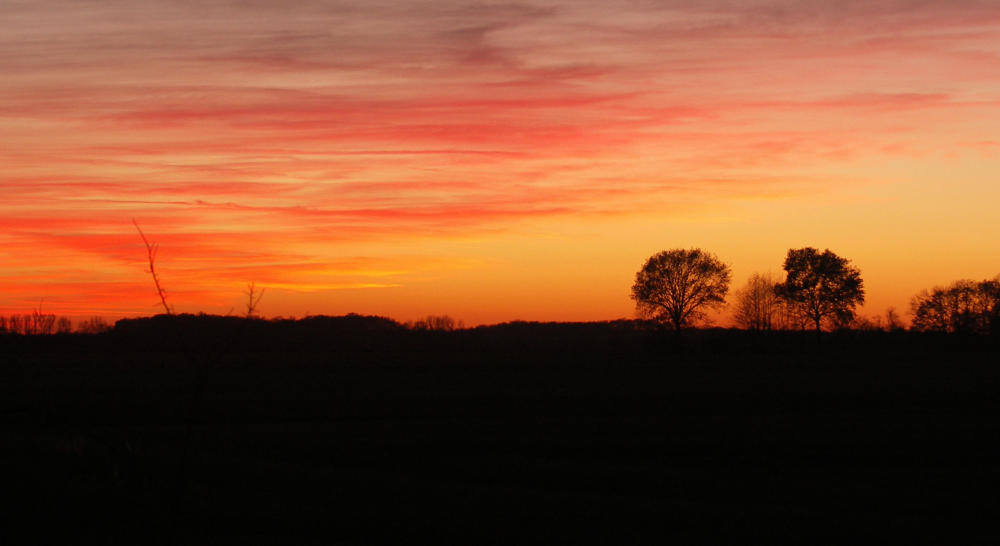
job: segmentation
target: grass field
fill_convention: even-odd
[[[906,348],[909,342],[776,346],[750,350],[727,333],[695,334],[677,348],[656,333],[615,333],[607,324],[569,331],[556,324],[474,333],[377,333],[270,339],[265,349],[239,338],[183,346],[109,334],[45,339],[9,338],[2,343],[8,361],[0,372],[3,486],[10,501],[3,543],[200,544],[518,544],[753,543],[792,540],[804,544],[882,541],[952,542],[959,532],[968,536],[961,543],[990,542],[1000,510],[1000,360],[995,350]]]

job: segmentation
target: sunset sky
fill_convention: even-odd
[[[905,311],[914,292],[962,278],[989,279],[1000,271],[1000,6],[995,0],[777,1],[323,1],[3,0],[0,8],[0,313],[42,311],[78,317],[150,315],[160,310],[133,218],[160,248],[156,268],[177,312],[241,313],[248,281],[267,289],[259,309],[266,317],[359,312],[409,320],[446,313],[471,325],[515,320],[602,320],[634,316],[628,290],[645,258],[662,249],[702,247],[732,265],[735,289],[754,271],[778,272],[789,247],[831,248],[861,269],[869,297],[864,314],[881,314],[889,305]]]

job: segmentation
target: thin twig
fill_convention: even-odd
[[[155,243],[151,244],[146,237],[134,217],[133,222],[143,241],[146,247],[149,266],[149,272],[151,275],[158,295],[167,315],[173,315],[173,311],[166,301],[165,292],[161,286],[155,268],[155,259],[158,247]]]

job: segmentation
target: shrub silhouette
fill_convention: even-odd
[[[77,327],[77,332],[87,334],[97,334],[105,332],[111,329],[111,325],[101,316],[94,316],[79,323]]]
[[[411,329],[416,330],[449,331],[453,331],[457,329],[463,329],[464,325],[461,321],[457,321],[453,318],[447,315],[430,315],[422,319],[406,325]]]

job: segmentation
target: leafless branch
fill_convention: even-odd
[[[248,299],[246,306],[247,310],[246,314],[247,318],[252,318],[260,301],[264,294],[266,288],[263,288],[257,293],[254,282],[248,283],[246,292]]]
[[[165,292],[161,285],[155,270],[155,258],[159,246],[155,243],[150,243],[146,237],[135,219],[132,220],[147,250],[147,254],[149,267],[149,272],[151,275],[158,295],[165,311],[168,315],[172,315],[174,310],[167,304]]]

